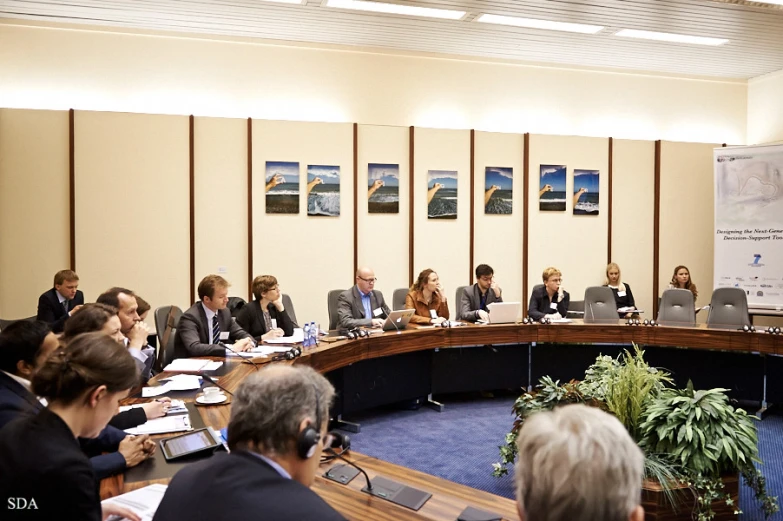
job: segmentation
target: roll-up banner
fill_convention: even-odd
[[[714,152],[715,202],[714,287],[737,287],[746,291],[749,308],[783,310],[783,145],[761,146],[716,148]]]

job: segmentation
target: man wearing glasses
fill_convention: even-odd
[[[338,299],[337,309],[338,317],[338,327],[342,329],[354,329],[360,327],[381,328],[390,311],[384,300],[382,293],[374,288],[377,280],[373,270],[367,267],[362,267],[357,270],[355,279],[356,283],[352,288],[341,293]]]
[[[488,305],[495,302],[502,302],[502,290],[494,279],[494,271],[489,265],[481,264],[476,267],[475,272],[477,283],[470,287],[466,287],[461,296],[458,319],[473,322],[479,320],[484,321],[488,321]]]

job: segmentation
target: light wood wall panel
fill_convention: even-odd
[[[254,240],[253,249],[254,275],[271,274],[277,277],[282,291],[291,296],[300,325],[307,321],[317,320],[325,330],[328,325],[327,294],[330,289],[346,289],[353,284],[353,128],[350,124],[311,123],[254,120],[252,140],[253,152],[253,222]],[[265,214],[265,165],[266,161],[284,161],[299,162],[300,174],[300,214]],[[340,167],[340,217],[307,217],[307,199],[306,190],[308,165],[335,165]]]
[[[414,280],[423,269],[430,268],[437,272],[447,296],[452,317],[456,316],[454,294],[458,286],[470,284],[469,272],[470,132],[466,130],[448,130],[416,128],[414,136],[414,231]],[[458,172],[458,189],[457,219],[428,219],[427,202],[428,170],[449,170]]]
[[[409,129],[405,127],[358,125],[358,196],[356,209],[358,217],[358,265],[373,267],[377,278],[376,288],[382,291],[387,302],[391,308],[394,289],[408,287],[409,229]],[[399,164],[399,213],[393,214],[368,213],[367,189],[368,185],[368,163]]]
[[[37,296],[52,287],[54,273],[69,266],[69,141],[68,112],[1,109],[0,114],[0,318],[7,319],[23,318],[37,314]]]
[[[637,308],[645,311],[644,318],[653,319],[653,311],[657,303],[657,296],[653,294],[653,225],[654,199],[654,163],[655,143],[650,141],[615,140],[613,142],[613,213],[612,236],[612,261],[618,263],[621,269],[622,280],[631,286],[635,299]]]
[[[76,111],[75,119],[76,266],[88,301],[93,301],[103,291],[113,286],[124,286],[140,294],[155,308],[163,305],[174,304],[185,309],[190,306],[189,297],[189,134],[187,117],[138,114],[90,112]],[[226,210],[216,203],[212,209],[215,219],[221,219]]]
[[[241,119],[196,117],[194,127],[194,140],[195,260],[195,287],[207,274],[220,274],[232,284],[228,294],[248,299],[248,248],[247,231],[248,227],[247,208],[247,120]]]
[[[524,219],[523,210],[524,185],[523,180],[523,160],[524,144],[522,135],[480,132],[475,132],[475,195],[474,262],[473,271],[478,264],[489,264],[495,270],[495,279],[503,290],[504,301],[522,301],[522,232]],[[486,167],[511,167],[513,171],[513,192],[512,213],[508,215],[485,214],[484,204]]]
[[[563,288],[570,293],[571,300],[582,300],[587,287],[603,284],[606,260],[608,229],[608,139],[565,136],[530,135],[529,222],[528,291],[542,282],[541,273],[549,266],[557,267],[563,274]],[[567,166],[566,189],[566,210],[562,212],[540,212],[539,207],[540,164]],[[599,215],[573,215],[573,169],[594,169],[600,171],[599,198]]]
[[[660,191],[661,195],[659,269],[659,294],[665,290],[677,265],[686,265],[699,292],[697,303],[699,307],[709,304],[713,290],[714,226],[714,192],[713,149],[721,145],[671,142],[663,141],[661,147],[661,172]],[[699,322],[706,322],[706,310],[697,316]]]

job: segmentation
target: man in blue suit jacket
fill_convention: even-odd
[[[59,333],[63,331],[65,321],[84,304],[84,297],[82,292],[78,290],[79,278],[73,270],[61,270],[54,275],[54,287],[42,294],[39,298],[36,319],[48,323],[54,333]]]
[[[13,420],[25,415],[35,415],[45,407],[30,390],[30,378],[33,373],[59,345],[56,337],[45,323],[38,321],[34,322],[22,321],[11,325],[0,333],[0,429]],[[126,438],[124,431],[108,426],[95,439],[78,439],[83,450],[89,456],[97,478],[101,479],[122,472],[128,467],[134,466],[148,457],[144,450],[144,442],[147,437]]]

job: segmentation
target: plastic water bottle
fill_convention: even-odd
[[[316,324],[313,320],[311,323],[310,321],[310,339],[309,344],[310,348],[315,348],[317,344],[317,329]]]
[[[303,327],[303,349],[306,349],[310,347],[311,334],[310,331],[311,328],[310,323],[305,323]]]

